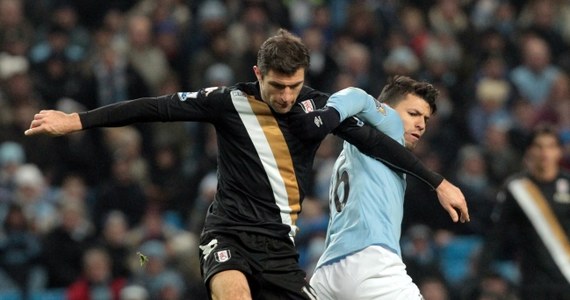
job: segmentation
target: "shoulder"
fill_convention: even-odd
[[[528,178],[528,174],[525,172],[518,172],[513,174],[512,174],[505,179],[504,184],[505,187],[509,185],[510,183],[523,179]]]
[[[347,87],[332,94],[331,97],[373,97],[367,93],[367,92],[360,88],[354,87]]]
[[[179,92],[173,95],[179,100],[183,102],[189,102],[192,100],[197,100],[201,103],[208,103],[212,104],[218,102],[225,103],[229,102],[235,96],[253,96],[260,99],[259,93],[259,89],[255,82],[248,82],[246,83],[237,83],[231,86],[216,86],[204,87],[194,91],[188,92]]]
[[[247,95],[251,95],[259,98],[259,88],[256,82],[240,82],[242,83],[237,83],[231,86],[216,86],[206,87],[196,91],[200,94],[208,96],[212,95],[215,96],[229,96],[236,93],[240,92]]]
[[[230,91],[234,91],[238,90],[241,91],[246,94],[251,95],[259,95],[259,87],[257,83],[255,82],[241,82],[227,88],[229,92]]]
[[[229,93],[229,89],[225,87],[214,86],[210,87],[202,88],[196,91],[190,92],[179,92],[174,94],[180,101],[184,102],[188,100],[195,99],[215,98],[223,96]]]
[[[329,97],[329,94],[315,89],[311,87],[307,86],[303,86],[301,90],[299,95],[299,99],[306,97],[313,97],[317,96],[324,97]]]
[[[329,96],[329,94],[312,88],[305,85],[301,90],[297,98],[296,102],[296,106],[300,107],[307,113],[317,109],[323,108],[325,105]]]
[[[528,179],[530,178],[527,172],[523,171],[520,172],[516,173],[515,173],[507,177],[503,183],[500,189],[500,193],[505,195],[506,196],[507,194],[511,194],[513,188],[519,185],[521,181],[521,180]]]

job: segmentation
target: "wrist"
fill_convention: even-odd
[[[442,178],[440,183],[437,185],[436,186],[435,190],[437,193],[444,192],[443,190],[447,187],[449,183],[445,178],[441,177]]]
[[[81,119],[79,113],[74,112],[69,114],[68,115],[71,121],[70,124],[70,128],[69,128],[71,132],[80,131],[84,128],[83,127]]]

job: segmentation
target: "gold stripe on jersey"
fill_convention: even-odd
[[[276,120],[270,110],[268,105],[263,102],[258,101],[253,97],[249,95],[248,99],[257,118],[262,127],[273,153],[282,179],[283,179],[289,197],[288,205],[291,207],[292,211],[296,213],[293,217],[293,223],[296,223],[297,214],[300,210],[300,194],[294,169],[292,158],[288,146]]]
[[[291,156],[288,146],[275,118],[266,103],[257,100],[238,91],[232,93],[232,101],[252,141],[268,177],[274,196],[276,203],[280,210],[281,219],[283,223],[291,226],[290,236],[293,237],[296,233],[298,227],[295,226],[300,208],[300,194],[298,186]]]
[[[562,227],[541,191],[533,182],[525,178],[523,179],[514,180],[508,185],[509,189],[529,219],[556,263],[561,271],[570,283],[570,242]]]

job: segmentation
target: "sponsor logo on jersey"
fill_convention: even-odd
[[[376,104],[377,111],[379,112],[385,116],[386,116],[387,113],[386,112],[385,105],[387,104],[382,103],[377,100],[375,100]]]
[[[178,92],[177,94],[180,101],[185,101],[190,98],[197,98],[197,92]]]
[[[200,245],[199,247],[202,252],[203,258],[206,259],[212,251],[216,248],[218,244],[218,240],[216,239],[212,239],[208,244],[204,245]]]
[[[314,120],[314,124],[319,128],[323,125],[323,122],[320,116],[315,116]]]
[[[359,119],[359,118],[355,116],[351,117],[358,122],[355,124],[359,127],[360,127],[364,126],[365,122]]]
[[[307,113],[311,112],[315,110],[315,105],[313,100],[312,99],[308,99],[301,102],[299,104],[305,113]]]
[[[231,257],[231,254],[230,250],[222,250],[215,252],[214,255],[216,261],[221,263],[224,262],[228,261]]]
[[[204,89],[203,90],[203,91],[206,97],[212,92],[218,89],[220,87],[209,87]]]

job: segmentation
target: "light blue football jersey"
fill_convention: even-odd
[[[384,164],[359,152],[357,148],[348,143],[344,142],[342,151],[335,163],[331,180],[329,199],[330,217],[326,239],[326,248],[319,261],[316,268],[327,263],[337,261],[343,257],[372,245],[380,245],[400,255],[400,245],[401,225],[403,214],[403,204],[406,185],[405,174],[391,170]],[[404,145],[404,130],[402,120],[396,111],[383,103],[378,110],[383,119],[376,127],[400,143]]]

